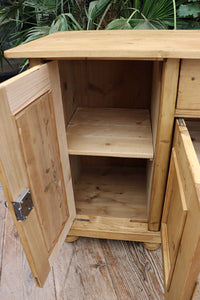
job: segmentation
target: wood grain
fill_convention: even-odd
[[[67,134],[69,153],[75,155],[96,155],[101,156],[124,157],[149,158],[153,158],[153,152],[151,128],[149,113],[147,110],[136,110],[100,108],[78,108],[70,122],[67,129]]]
[[[105,217],[101,217],[99,216],[95,217],[91,217],[83,215],[77,215],[77,219],[73,223],[69,233],[69,235],[97,238],[114,239],[118,240],[137,241],[155,243],[161,243],[161,239],[160,232],[154,232],[148,230],[148,223],[136,221],[127,218]]]
[[[152,133],[152,137],[154,156],[155,158],[156,142],[157,136],[159,115],[160,107],[160,101],[162,82],[162,70],[163,64],[160,62],[155,61],[153,64],[152,84],[151,101],[150,113],[151,119]],[[154,169],[155,163],[155,159],[147,161],[147,213],[149,216],[150,203],[151,199],[152,183]]]
[[[11,217],[8,212],[6,227],[4,255],[3,258],[3,271],[0,280],[0,294],[2,299],[31,300],[43,300],[48,299],[52,300],[61,299],[68,300],[75,299],[79,300],[88,299],[99,299],[94,295],[99,295],[101,290],[100,298],[105,300],[116,299],[122,300],[127,299],[160,299],[164,299],[163,293],[162,266],[161,248],[153,252],[145,250],[140,244],[132,242],[100,240],[100,243],[96,240],[84,238],[80,238],[78,243],[65,243],[45,284],[43,289],[37,288],[35,284]],[[0,211],[5,208],[1,192],[0,194]],[[193,300],[198,300],[200,291],[197,284],[197,290]],[[92,281],[90,281],[90,273],[92,276]],[[112,286],[110,282],[112,279]],[[114,288],[115,294],[113,292]]]
[[[49,276],[43,288],[36,287],[36,285],[31,271],[25,255],[20,241],[16,230],[14,226],[10,212],[8,210],[6,221],[6,228],[3,255],[2,271],[0,285],[0,294],[2,299],[11,299],[20,300],[31,299],[29,300],[39,299],[43,300],[48,299],[52,300],[55,299],[55,295],[52,272]]]
[[[162,234],[163,255],[165,278],[166,289],[169,290],[176,261],[184,228],[188,210],[187,209],[186,201],[183,186],[181,179],[180,172],[174,148],[171,157],[170,169],[168,179],[168,183],[166,193],[164,210],[162,220],[161,234]],[[162,233],[163,229],[164,231],[163,235]]]
[[[5,51],[6,57],[11,58],[72,58],[76,59],[85,58],[97,58],[102,59],[115,58],[126,59],[141,58],[150,59],[171,58],[200,58],[200,33],[196,30],[173,30],[169,31],[165,30],[136,30],[138,31],[130,30],[107,30],[99,30],[97,31],[78,31],[58,32],[34,41],[19,46],[10,50]]]
[[[162,82],[162,70],[163,64],[160,62],[154,62],[153,66],[152,85],[151,104],[151,119],[152,127],[153,145],[155,150],[156,145],[156,141],[157,135],[159,117],[160,103],[161,92]]]
[[[33,236],[32,244],[28,244],[27,238],[24,232],[25,223],[17,221],[13,207],[12,202],[16,201],[19,196],[25,188],[29,188],[29,184],[22,153],[16,125],[14,119],[11,114],[5,89],[0,87],[0,93],[1,97],[0,106],[0,129],[1,127],[0,141],[1,145],[0,150],[0,178],[9,207],[12,214],[15,225],[20,235],[21,241],[26,253],[26,255],[37,283],[41,285],[44,284],[45,276],[48,272],[50,268],[47,258],[47,250],[41,233],[41,229],[36,226],[39,224],[32,224],[32,230],[29,235],[30,240],[33,232],[38,234],[37,245],[33,244],[35,240]],[[38,259],[37,252],[34,248],[38,249],[38,246],[42,248],[40,255],[40,260],[38,265],[36,260]],[[32,216],[36,213],[34,209]],[[33,218],[37,219],[36,214]]]
[[[28,70],[17,75],[12,78],[1,84],[1,89],[4,90],[7,96],[11,112],[13,114],[17,113],[25,107],[27,106],[50,89],[48,74],[47,69],[47,65],[43,65],[39,66],[36,66]]]
[[[194,109],[177,109],[176,107],[175,112],[175,117],[188,118],[200,118],[200,110]]]
[[[180,171],[180,175],[185,196],[188,212],[182,236],[174,270],[171,285],[169,291],[166,291],[166,299],[191,299],[200,270],[200,263],[199,259],[200,253],[200,200],[199,202],[200,196],[199,190],[200,182],[200,167],[198,159],[192,142],[188,131],[183,121],[180,126],[177,120],[176,125],[174,144],[178,164]]]
[[[57,63],[53,62],[42,66],[35,67],[4,83],[0,87],[1,101],[0,106],[0,124],[1,132],[0,139],[1,143],[0,158],[0,176],[11,212],[32,271],[37,284],[41,286],[43,285],[50,270],[50,262],[52,265],[58,251],[65,239],[75,215],[75,211],[71,176],[67,151],[67,145],[63,113],[62,107],[58,68]],[[37,203],[38,199],[41,199],[37,184],[39,182],[44,184],[40,189],[44,192],[51,188],[50,198],[53,208],[51,217],[51,222],[52,226],[46,226],[46,233],[49,229],[49,235],[44,240],[44,232],[41,228],[41,223],[38,217],[39,213]],[[35,206],[28,217],[24,222],[17,221],[12,204],[26,188],[30,188],[32,192]],[[16,99],[16,103],[20,101],[20,107],[19,111],[14,111],[15,115],[13,117],[10,107],[10,100]],[[48,221],[49,204],[46,200],[45,214],[47,223]],[[59,202],[64,207],[68,206],[70,213],[69,218],[67,210],[60,209]],[[25,87],[26,77],[28,82],[26,93],[21,92]],[[29,89],[33,99],[27,102],[28,93]],[[35,173],[28,176],[26,166]],[[43,94],[45,90],[51,87],[51,93]],[[20,117],[22,122],[18,129],[16,122],[20,123]],[[56,207],[60,212],[56,219]],[[41,96],[41,86],[45,86]],[[49,176],[49,180],[45,185],[45,179]],[[67,199],[65,196],[65,190],[67,193]],[[42,198],[42,205],[45,198]],[[44,173],[40,174],[43,169]],[[31,87],[31,79],[33,84]],[[36,193],[38,197],[34,197]],[[35,135],[34,128],[36,129]]]
[[[58,61],[59,74],[60,80],[59,84],[61,89],[62,100],[63,106],[63,111],[65,122],[65,126],[67,126],[78,105],[78,98],[80,97],[84,97],[85,94],[82,88],[82,81],[85,80],[85,76],[81,76],[81,62],[79,61]]]
[[[200,61],[192,60],[182,60],[181,65],[179,84],[177,102],[177,106],[176,104],[177,109],[186,110],[200,110],[199,95],[200,76],[199,73],[200,65]]]
[[[59,72],[59,67],[57,62],[52,62],[48,64],[48,68],[50,84],[52,89],[52,110],[54,113],[56,129],[56,133],[58,142],[58,148],[60,163],[60,168],[62,171],[62,177],[64,184],[67,197],[67,203],[69,215],[67,221],[61,230],[60,234],[55,242],[54,247],[51,252],[49,259],[51,266],[56,258],[69,230],[74,219],[76,214],[74,196],[72,182],[71,170],[70,165],[68,152],[68,148],[66,136],[65,123],[63,106],[62,97],[61,84],[61,80]]]
[[[151,194],[149,212],[149,230],[159,230],[163,205],[165,191],[169,160],[171,147],[171,143],[173,131],[174,117],[175,105],[177,92],[177,88],[179,72],[179,60],[169,59],[163,64],[162,81],[161,94],[158,126],[156,142],[156,146],[154,162],[154,169],[153,174]]]
[[[160,259],[156,254],[156,251],[149,251],[143,248],[141,244],[121,241],[101,240],[102,247],[105,257],[106,262],[107,262],[112,279],[115,286],[118,297],[118,299],[144,300],[151,299],[164,300],[162,281],[163,281],[162,274],[162,263]],[[141,281],[143,283],[141,286]]]
[[[43,60],[39,58],[31,58],[33,59],[29,59],[29,67],[32,68],[32,67],[37,66],[43,63]]]
[[[145,167],[103,167],[97,164],[96,168],[85,168],[84,166],[79,179],[74,186],[75,198],[77,213],[79,215],[112,217],[125,218],[147,222],[146,176],[145,171]]]
[[[90,239],[83,238],[79,239],[79,243],[65,243],[60,252],[53,269],[48,277],[47,281],[42,289],[36,287],[30,270],[12,220],[11,216],[8,216],[6,224],[5,247],[4,252],[3,271],[0,283],[0,295],[5,299],[14,299],[19,300],[32,299],[30,300],[41,299],[56,299],[97,299],[97,296],[102,299],[108,300],[113,299],[125,299],[119,295],[116,296],[116,291],[109,273],[112,268],[111,264],[105,260],[104,254],[101,248],[99,241]],[[160,265],[160,250],[155,252],[155,256],[151,256],[153,260],[148,260],[148,256],[144,254],[142,259],[143,263],[149,266],[158,262]],[[120,279],[125,281],[126,286],[130,293],[134,293],[136,284],[134,280],[127,284],[126,276],[126,272],[122,272]],[[143,286],[145,282],[142,275],[145,268],[141,270],[141,279],[137,278],[138,295],[142,298],[144,294]],[[117,245],[120,250],[126,255],[124,244],[121,240]],[[0,212],[3,209],[7,210],[4,205],[2,197],[0,199]],[[113,244],[111,240],[111,251],[116,251],[116,240]],[[139,263],[141,255],[138,251],[138,258],[135,259],[135,264]],[[130,259],[123,262],[127,262],[125,269],[130,268]],[[131,275],[136,274],[133,268]],[[155,290],[153,284],[149,288]],[[90,275],[93,277],[91,282]],[[3,196],[1,192],[0,197]],[[56,289],[54,285],[55,280]],[[135,258],[134,250],[133,254]]]
[[[70,90],[74,91],[74,97],[73,101],[78,104],[79,107],[124,108],[146,109],[150,108],[152,76],[152,62],[148,61],[125,61],[107,60],[105,61],[99,60],[85,61],[62,61],[62,69],[65,65],[65,71],[68,75],[63,78],[67,78],[68,95],[70,95]],[[66,103],[71,100],[69,96],[65,98]],[[71,76],[73,79],[73,84],[72,81]]]
[[[60,166],[56,133],[55,122],[53,112],[51,111],[50,94],[45,94],[22,112],[16,116],[18,127],[29,178],[34,204],[38,213],[48,251],[49,251],[53,243],[60,231],[62,225],[68,216],[68,210],[65,191],[63,186],[62,173]]]
[[[97,299],[114,300],[118,299],[115,292],[107,267],[99,241],[95,239],[83,239],[79,238],[75,243],[65,243],[58,258],[55,263],[54,268],[56,292],[58,299],[84,299],[93,300]]]

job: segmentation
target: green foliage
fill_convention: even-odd
[[[135,6],[128,9],[132,12],[126,20],[129,25],[129,29],[168,29],[169,27],[176,28],[176,9],[183,1],[162,0],[158,1],[150,0],[146,0],[142,1],[135,1]],[[112,21],[105,29],[119,29],[119,19]],[[125,19],[123,19],[123,27],[128,26],[127,23],[125,26]]]
[[[193,1],[193,3],[185,4],[186,5],[182,4],[179,8],[178,13],[179,16],[185,18],[185,17],[189,17],[193,16],[191,17],[196,18],[199,16],[200,12],[200,3]]]
[[[88,17],[88,21],[87,30],[93,30],[94,28],[94,24],[95,20],[96,20],[103,15],[104,15],[104,13],[109,4],[113,1],[111,0],[102,0],[98,1],[99,0],[95,1],[90,2],[90,3],[87,15]]]
[[[127,22],[127,19],[126,19],[122,17],[123,18],[121,18],[114,20],[108,24],[106,28],[107,30],[111,30],[116,29],[116,30],[121,29],[119,30],[124,29],[122,30],[127,29],[132,29],[131,25]]]
[[[182,17],[182,22],[179,27],[181,29],[200,29],[200,24],[199,20],[200,16],[200,2],[197,0],[188,0],[188,1],[181,5],[180,6],[177,12],[177,14],[181,19]]]

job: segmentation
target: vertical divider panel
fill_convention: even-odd
[[[179,59],[167,59],[163,64],[162,80],[161,91],[160,104],[157,133],[155,150],[154,165],[152,184],[151,194],[150,198],[149,215],[149,230],[156,231],[160,230],[160,224],[162,212],[166,183],[169,160],[170,154],[171,144],[173,129],[174,119],[175,105],[177,93],[177,89],[179,73]]]
[[[152,135],[153,147],[154,153],[155,155],[156,140],[158,124],[159,113],[160,103],[161,88],[162,80],[162,70],[163,62],[155,61],[153,64],[152,84],[151,105],[151,117]],[[147,214],[149,214],[150,200],[151,194],[152,182],[154,166],[154,159],[152,160],[148,160],[147,163]]]

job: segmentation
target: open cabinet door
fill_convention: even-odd
[[[200,273],[200,164],[189,133],[185,124],[184,120],[177,120],[169,173],[166,196],[161,228],[163,251],[164,272],[165,290],[165,296],[167,300],[183,300],[192,299],[197,281],[198,274]]]
[[[37,66],[5,82],[0,85],[0,180],[21,241],[37,285],[42,287],[47,277],[53,262],[70,228],[75,216],[75,208],[66,137],[58,66],[56,62],[52,62],[39,66]]]

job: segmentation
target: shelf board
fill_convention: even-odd
[[[151,127],[149,112],[148,110],[140,109],[97,108],[78,108],[75,113],[70,122],[67,129],[67,135],[69,154],[76,155],[89,155],[100,156],[123,157],[131,157],[153,159],[153,151]]]
[[[147,222],[147,206],[146,183],[146,170],[145,166],[135,167],[100,167],[88,167],[83,170],[77,182],[74,186],[75,198],[77,214],[78,214],[80,218],[86,219],[92,216],[126,218],[143,222]]]

